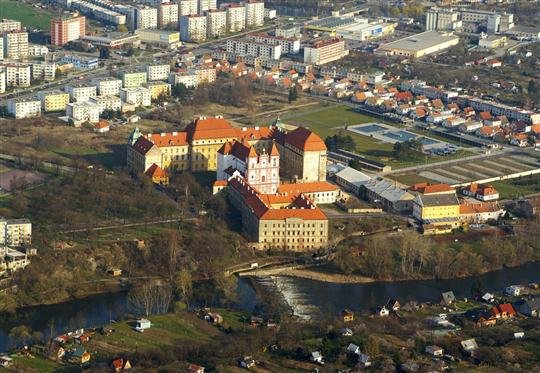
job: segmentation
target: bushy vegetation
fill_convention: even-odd
[[[336,134],[326,137],[325,141],[326,147],[327,145],[328,150],[333,151],[340,149],[350,151],[355,151],[356,147],[356,144],[353,138],[349,135],[344,134],[341,132]]]

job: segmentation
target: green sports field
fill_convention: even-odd
[[[0,18],[5,18],[14,19],[22,22],[23,27],[43,29],[44,30],[48,30],[50,26],[50,22],[52,15],[49,11],[39,8],[34,7],[31,5],[23,3],[19,1],[9,0],[0,0]]]

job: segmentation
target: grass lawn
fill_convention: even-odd
[[[46,10],[39,8],[35,8],[32,6],[18,1],[8,0],[0,0],[0,17],[14,19],[22,22],[22,25],[28,27],[46,30],[50,28],[51,13]]]
[[[285,123],[296,125],[303,125],[308,127],[315,132],[323,139],[344,130],[345,125],[349,126],[373,122],[384,123],[397,127],[397,124],[384,121],[380,119],[355,112],[350,107],[343,105],[328,105],[322,104],[318,109],[312,109],[289,112],[281,117]],[[429,157],[420,160],[406,161],[397,160],[393,158],[393,144],[387,143],[370,137],[347,131],[346,134],[351,136],[356,143],[356,151],[370,159],[377,160],[387,164],[393,168],[401,168],[426,163],[431,163],[454,159],[458,159],[473,154],[466,150],[461,150],[452,155]]]
[[[540,175],[534,175],[525,177],[492,182],[491,184],[499,191],[501,199],[506,199],[513,198],[517,196],[529,195],[531,194],[540,193]]]
[[[122,322],[111,325],[116,331],[109,336],[96,335],[95,339],[99,342],[104,342],[110,345],[133,351],[137,349],[155,349],[165,346],[173,346],[179,341],[190,341],[194,343],[202,341],[210,341],[213,335],[218,334],[218,330],[201,320],[190,314],[168,314],[148,317],[152,323],[152,327],[140,333],[133,329],[133,322]]]
[[[402,175],[389,175],[388,177],[406,185],[413,185],[413,184],[426,182],[427,183],[435,183],[437,182],[433,180],[416,174],[406,174]]]
[[[45,372],[66,371],[60,368],[62,367],[56,363],[52,361],[39,356],[30,357],[24,356],[15,355],[10,357],[12,357],[16,366],[19,367],[23,367],[27,369],[35,370],[39,372]]]

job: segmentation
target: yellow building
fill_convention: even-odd
[[[66,110],[66,107],[69,102],[69,94],[65,92],[61,91],[50,91],[48,92],[39,92],[38,96],[41,101],[43,111],[47,112],[64,111]]]
[[[455,190],[446,184],[438,184],[434,185],[424,184],[416,185],[411,188],[411,192],[416,192],[416,196],[413,202],[413,215],[422,225],[424,233],[449,233],[454,229],[460,227],[460,205]]]
[[[171,86],[169,83],[161,82],[151,82],[153,83],[149,83],[145,86],[149,89],[151,96],[151,100],[155,100],[162,95],[166,96],[170,96],[171,92]]]
[[[303,182],[324,180],[326,173],[326,148],[323,141],[316,135],[307,129],[299,128],[289,132],[281,127],[275,126],[265,127],[239,128],[233,127],[231,123],[221,117],[200,117],[188,125],[183,132],[162,133],[143,135],[136,129],[130,137],[127,156],[127,162],[128,168],[137,173],[143,173],[154,163],[165,170],[180,171],[190,170],[194,172],[207,171],[217,171],[218,151],[225,142],[246,141],[257,149],[270,148],[272,143],[276,144],[285,160],[282,169],[285,175]]]

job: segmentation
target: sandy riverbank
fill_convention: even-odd
[[[307,268],[299,268],[284,267],[278,268],[257,270],[241,273],[240,276],[284,276],[309,279],[314,280],[333,283],[368,283],[376,281],[375,279],[369,277],[354,275],[349,275],[333,273],[325,273],[311,270]]]

